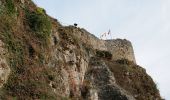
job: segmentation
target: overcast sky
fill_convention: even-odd
[[[148,74],[151,75],[160,90],[161,95],[165,98],[170,100],[170,85],[169,87],[170,81],[170,0],[32,0],[39,6],[45,8],[46,12],[51,16],[59,20],[62,24],[67,25],[73,25],[73,23],[78,23],[78,26],[85,28],[90,32],[98,37],[99,37],[101,33],[107,32],[110,28],[112,34],[112,38],[125,38],[131,41],[133,45],[136,58],[138,64],[146,68]],[[109,38],[111,37],[106,37]]]

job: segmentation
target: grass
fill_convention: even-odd
[[[158,97],[159,99],[159,92],[156,86],[156,85],[150,76],[148,75],[147,74],[145,70],[139,66],[124,59],[120,60],[111,62],[106,61],[106,63],[109,67],[110,69],[114,74],[116,81],[116,83],[133,95],[139,94],[141,94],[136,97],[137,100],[150,100],[154,98],[152,97]]]
[[[23,50],[24,50],[22,42],[20,40],[14,39],[13,35],[11,34],[13,33],[7,32],[5,34],[5,39],[6,47],[7,47],[9,52],[11,52],[11,56],[12,55],[9,60],[11,65],[10,66],[24,65],[23,64],[23,60],[24,56],[23,58],[24,53],[23,55]]]
[[[5,47],[6,47],[10,56],[7,58],[9,58],[8,60],[11,67],[12,65],[14,69],[14,65],[17,66],[17,65],[21,65],[23,64],[22,59],[23,61],[23,44],[21,40],[19,38],[15,37],[15,36],[12,30],[12,27],[16,26],[14,25],[16,21],[14,21],[16,20],[12,18],[12,16],[4,14],[3,16],[0,16],[0,36],[1,40],[5,43]]]
[[[5,43],[5,47],[6,47],[10,56],[8,57],[8,61],[10,65],[10,66],[14,66],[11,68],[17,68],[16,66],[22,65],[23,63],[23,52],[24,48],[23,50],[24,47],[22,42],[19,38],[15,37],[14,33],[13,33],[12,29],[15,25],[16,24],[15,21],[16,23],[15,19],[11,18],[13,17],[11,16],[6,13],[4,13],[3,16],[0,16],[0,36],[1,40]],[[11,2],[13,1],[7,0]],[[10,2],[9,5],[11,4]]]

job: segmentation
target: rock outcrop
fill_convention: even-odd
[[[4,83],[6,83],[7,80],[10,73],[10,69],[8,63],[7,65],[7,61],[5,57],[7,56],[7,53],[4,48],[4,44],[0,39],[0,89]]]
[[[161,100],[160,94],[155,84],[152,79],[143,68],[139,66],[136,62],[132,45],[128,40],[124,39],[102,40],[99,39],[84,29],[73,26],[62,26],[57,20],[50,17],[46,14],[44,9],[35,6],[31,0],[1,0],[0,3],[0,64],[0,100],[55,100],[68,100],[72,99],[79,100]]]

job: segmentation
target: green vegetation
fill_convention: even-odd
[[[112,58],[112,54],[108,51],[104,51],[98,50],[96,52],[96,56],[102,58],[111,59]]]
[[[26,19],[28,20],[26,20],[30,28],[33,32],[34,33],[35,33],[34,35],[38,37],[38,38],[43,40],[47,40],[51,33],[52,25],[50,20],[41,10],[43,9],[38,8],[40,9],[35,12],[26,11]]]
[[[24,48],[22,40],[18,38],[15,36],[12,27],[13,29],[15,25],[15,19],[11,18],[13,17],[9,15],[4,13],[3,16],[0,16],[0,37],[1,39],[5,44],[6,49],[7,47],[8,53],[7,58],[9,66],[10,64],[11,73],[7,83],[4,85],[4,89],[3,87],[0,94],[0,99],[6,100],[5,99],[7,98],[5,98],[7,91],[10,91],[14,89],[18,90],[19,88],[16,84],[20,85],[15,81],[18,79],[18,75],[23,73],[24,71]]]
[[[129,61],[130,60],[124,59],[119,59],[121,60],[116,60],[116,63],[128,65],[134,63]]]
[[[4,6],[0,0],[0,16],[3,12]]]
[[[26,16],[23,16],[23,19],[27,19],[25,25],[27,25],[30,27],[31,31],[25,30],[21,28],[24,28],[16,24],[17,21],[20,21],[21,24],[22,22],[22,17],[21,20],[16,20],[13,15],[16,15],[15,11],[14,0],[7,0],[4,4],[4,8],[0,7],[1,8],[6,10],[3,10],[2,15],[0,13],[0,38],[4,43],[8,51],[7,59],[10,66],[11,72],[8,81],[0,91],[0,99],[5,100],[13,100],[17,99],[22,100],[26,98],[30,100],[33,99],[38,99],[45,100],[49,99],[52,100],[56,100],[56,95],[51,89],[48,82],[53,79],[53,75],[50,74],[49,70],[52,70],[44,65],[45,58],[46,60],[44,51],[47,49],[41,45],[45,41],[49,38],[51,31],[52,26],[51,23],[50,19],[44,14],[46,13],[40,13],[40,9],[34,12],[26,12]],[[31,47],[31,43],[33,43],[35,47]],[[33,40],[35,41],[29,41],[31,40],[29,39]],[[33,35],[30,33],[34,33]],[[20,10],[22,9],[17,9]],[[36,59],[34,58],[37,57]]]
[[[46,13],[44,9],[39,7],[38,6],[36,10],[37,14],[45,14]]]
[[[16,7],[15,6],[14,0],[3,0],[1,1],[0,2],[0,18],[5,17],[11,17],[9,18],[14,19],[17,14],[18,14],[17,11]],[[11,18],[12,17],[14,18]]]
[[[6,2],[5,6],[8,14],[14,14],[16,11],[14,3],[14,0],[6,0]]]
[[[24,47],[22,42],[19,38],[15,37],[14,33],[12,29],[12,27],[13,29],[15,25],[13,24],[17,24],[14,22],[16,22],[15,19],[11,18],[13,17],[7,14],[2,14],[4,15],[0,16],[0,37],[5,44],[6,47],[8,51],[9,55],[8,60],[11,67],[12,65],[12,69],[18,69],[16,68],[20,66],[18,65],[23,65],[23,55]]]
[[[20,65],[23,65],[23,57],[24,59],[23,54],[24,56],[23,51],[24,49],[22,44],[20,40],[14,39],[14,36],[11,34],[13,33],[7,32],[4,34],[6,46],[8,49],[9,53],[12,53],[9,55],[11,55],[9,59],[10,63],[10,66],[14,66],[11,68],[16,68],[16,71],[19,72],[19,70],[17,70],[17,67],[20,67]]]

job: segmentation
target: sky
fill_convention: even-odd
[[[160,91],[162,97],[166,99],[166,100],[170,100],[170,69],[170,0],[33,0],[38,6],[44,8],[49,15],[57,19],[61,24],[66,25],[72,25],[75,23],[77,23],[79,27],[87,29],[91,33],[99,37],[103,33],[107,32],[111,29],[112,37],[108,36],[107,38],[125,38],[131,41],[134,49],[136,59],[138,64],[145,68],[147,72],[153,79],[156,83]]]

